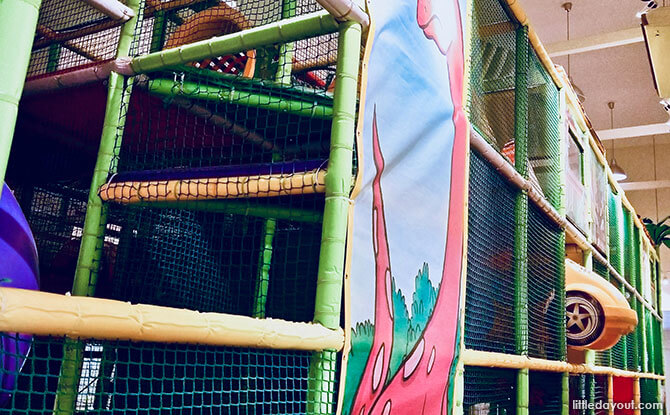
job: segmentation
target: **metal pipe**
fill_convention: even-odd
[[[292,18],[230,34],[209,39],[137,57],[132,60],[130,66],[135,73],[143,73],[167,68],[213,57],[249,50],[276,43],[285,43],[315,36],[332,33],[338,30],[338,24],[331,15],[324,11]]]
[[[326,192],[316,292],[314,321],[328,328],[334,329],[340,326],[342,291],[343,286],[347,229],[351,190],[357,95],[362,31],[360,24],[352,21],[341,23],[338,44],[338,60],[336,72],[337,82],[334,93],[333,115],[328,172],[326,178]],[[335,383],[336,354],[326,351],[313,355],[311,364],[308,391],[308,414],[332,414]]]
[[[353,0],[316,0],[319,4],[339,21],[354,21],[358,23],[362,26],[363,30],[367,29],[370,23],[370,19],[367,13]]]
[[[85,3],[99,11],[112,19],[125,22],[135,16],[135,11],[117,0],[81,0]]]
[[[29,61],[41,0],[3,0],[0,10],[0,62],[0,103],[0,185],[4,182],[18,111],[18,104],[21,96]],[[0,187],[0,198],[2,191]]]

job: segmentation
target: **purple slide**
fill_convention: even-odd
[[[37,250],[31,230],[16,200],[6,183],[0,196],[0,286],[37,290],[39,277]],[[2,365],[2,371],[0,371],[0,407],[3,407],[10,398],[15,386],[18,374],[29,351],[31,336],[27,335],[7,333],[3,335],[0,345],[0,361]]]

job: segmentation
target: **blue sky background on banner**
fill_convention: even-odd
[[[376,25],[376,31],[368,69],[367,97],[365,107],[364,136],[363,187],[356,201],[354,220],[354,254],[352,260],[352,315],[354,323],[374,318],[374,298],[369,295],[374,292],[374,262],[371,225],[372,195],[371,183],[375,173],[371,145],[373,110],[376,105],[378,130],[386,167],[381,182],[384,199],[392,272],[396,285],[410,302],[414,287],[414,279],[424,262],[429,264],[429,275],[435,286],[439,285],[444,257],[454,128],[452,121],[453,106],[451,100],[446,57],[440,53],[434,41],[427,39],[417,23],[417,0],[373,0],[371,5]],[[439,14],[444,26],[448,28],[451,39],[455,36],[455,24],[443,20],[455,18],[450,0],[433,0],[433,10],[443,7],[448,11]]]

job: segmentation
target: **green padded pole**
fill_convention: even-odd
[[[263,241],[259,256],[258,273],[256,283],[254,301],[253,317],[262,318],[266,318],[266,307],[269,283],[269,275],[273,250],[273,239],[275,234],[276,224],[276,219],[267,219],[264,224]]]
[[[294,42],[287,42],[280,46],[278,67],[275,81],[278,83],[286,85],[291,85],[292,66],[294,53]],[[287,19],[295,17],[297,7],[296,0],[283,0],[282,5],[282,19]]]
[[[151,42],[150,51],[151,53],[160,51],[162,49],[165,37],[166,27],[167,27],[166,23],[166,11],[156,11],[153,16],[153,25]]]
[[[647,345],[646,312],[645,308],[642,304],[640,308],[640,312],[638,315],[638,326],[640,330],[639,340],[639,347],[641,356],[642,372],[648,372],[649,370],[648,348]]]
[[[94,294],[104,235],[106,217],[102,203],[97,193],[100,186],[105,183],[111,164],[117,134],[122,134],[125,118],[120,116],[122,107],[128,104],[129,94],[124,95],[124,77],[112,71],[109,78],[108,91],[106,103],[106,110],[98,154],[91,182],[84,224],[72,291],[72,295],[83,296],[90,296]],[[83,360],[84,344],[77,340],[66,338],[64,344],[64,352],[54,405],[54,415],[72,415],[75,409],[81,369]],[[134,36],[138,18],[135,16],[126,22],[122,27],[117,50],[117,57],[128,56]],[[140,0],[128,0],[126,5],[137,13],[140,8]]]
[[[341,24],[338,43],[338,59],[336,73],[337,84],[334,93],[333,116],[328,170],[325,180],[326,192],[316,292],[314,322],[331,329],[339,328],[340,324],[348,216],[352,178],[358,78],[362,29],[359,23],[348,21]],[[314,353],[311,364],[308,391],[307,414],[333,414],[333,401],[336,383],[334,378],[335,374],[336,354],[333,350]]]
[[[308,117],[328,119],[332,117],[333,111],[331,107],[301,100],[280,98],[275,96],[247,92],[221,86],[212,86],[186,81],[177,81],[170,79],[153,79],[146,82],[150,93],[166,97],[180,96],[211,101],[226,101],[234,104],[260,108],[299,115]]]
[[[31,53],[41,0],[1,0],[0,5],[0,198],[5,177],[18,111],[18,104],[22,93]]]
[[[514,316],[516,353],[522,355],[528,355],[528,298],[527,289],[528,269],[527,262],[528,196],[526,190],[518,192],[515,203],[515,232],[514,255],[515,287],[515,311]],[[517,170],[524,178],[528,179],[528,122],[527,118],[528,110],[528,55],[529,51],[528,26],[520,26],[516,32],[516,66],[515,89],[515,166]],[[529,415],[529,369],[519,369],[517,379],[517,415]]]
[[[265,220],[263,241],[259,255],[258,273],[256,282],[254,304],[253,316],[259,318],[266,318],[266,307],[268,292],[270,271],[273,249],[273,242],[276,226],[276,219],[270,218]],[[286,85],[291,85],[291,71],[293,52],[293,43],[287,43],[280,46],[279,61],[275,82]],[[295,0],[284,0],[282,7],[282,19],[293,17],[295,14]],[[274,160],[282,159],[280,155],[276,153],[272,155]]]
[[[137,73],[143,73],[167,68],[217,56],[221,56],[277,43],[285,43],[315,36],[337,32],[339,23],[326,11],[321,11],[249,29],[244,31],[196,42],[176,48],[169,49],[134,58],[131,63],[132,69]]]
[[[569,373],[564,373],[562,379],[562,398],[561,415],[569,415],[570,410],[569,387]]]
[[[529,369],[525,368],[523,369],[519,369],[517,373],[517,415],[529,415],[530,391],[529,392],[530,386],[529,384],[530,380]]]
[[[595,404],[595,375],[591,374],[586,374],[586,383],[585,387],[586,391],[586,397],[589,403]],[[587,409],[587,415],[596,415],[595,408],[591,409]]]
[[[297,222],[314,223],[322,222],[323,213],[304,209],[287,208],[279,206],[251,205],[245,202],[239,202],[224,200],[204,200],[202,201],[185,201],[163,202],[139,202],[134,205],[156,208],[165,208],[190,210],[219,213],[224,213],[258,217],[263,218],[269,218],[289,220]]]
[[[56,43],[49,46],[48,57],[46,72],[52,72],[57,70],[58,63],[60,58],[61,50],[61,45]]]

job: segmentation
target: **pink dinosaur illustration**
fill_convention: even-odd
[[[462,268],[466,161],[466,121],[462,106],[463,84],[463,43],[460,11],[458,0],[453,0],[453,12],[456,19],[450,19],[456,26],[456,37],[446,50],[444,38],[445,27],[438,14],[434,13],[430,0],[418,0],[417,20],[426,37],[434,41],[441,53],[447,56],[451,95],[453,106],[454,142],[453,146],[447,236],[441,283],[433,312],[423,332],[395,375],[387,383],[393,338],[393,318],[390,258],[381,185],[381,178],[384,168],[384,160],[381,150],[375,110],[373,121],[373,150],[376,173],[373,183],[373,240],[376,276],[374,331],[372,346],[352,407],[351,415],[432,414],[446,415],[449,408],[449,381],[456,352],[459,320],[460,285]]]

